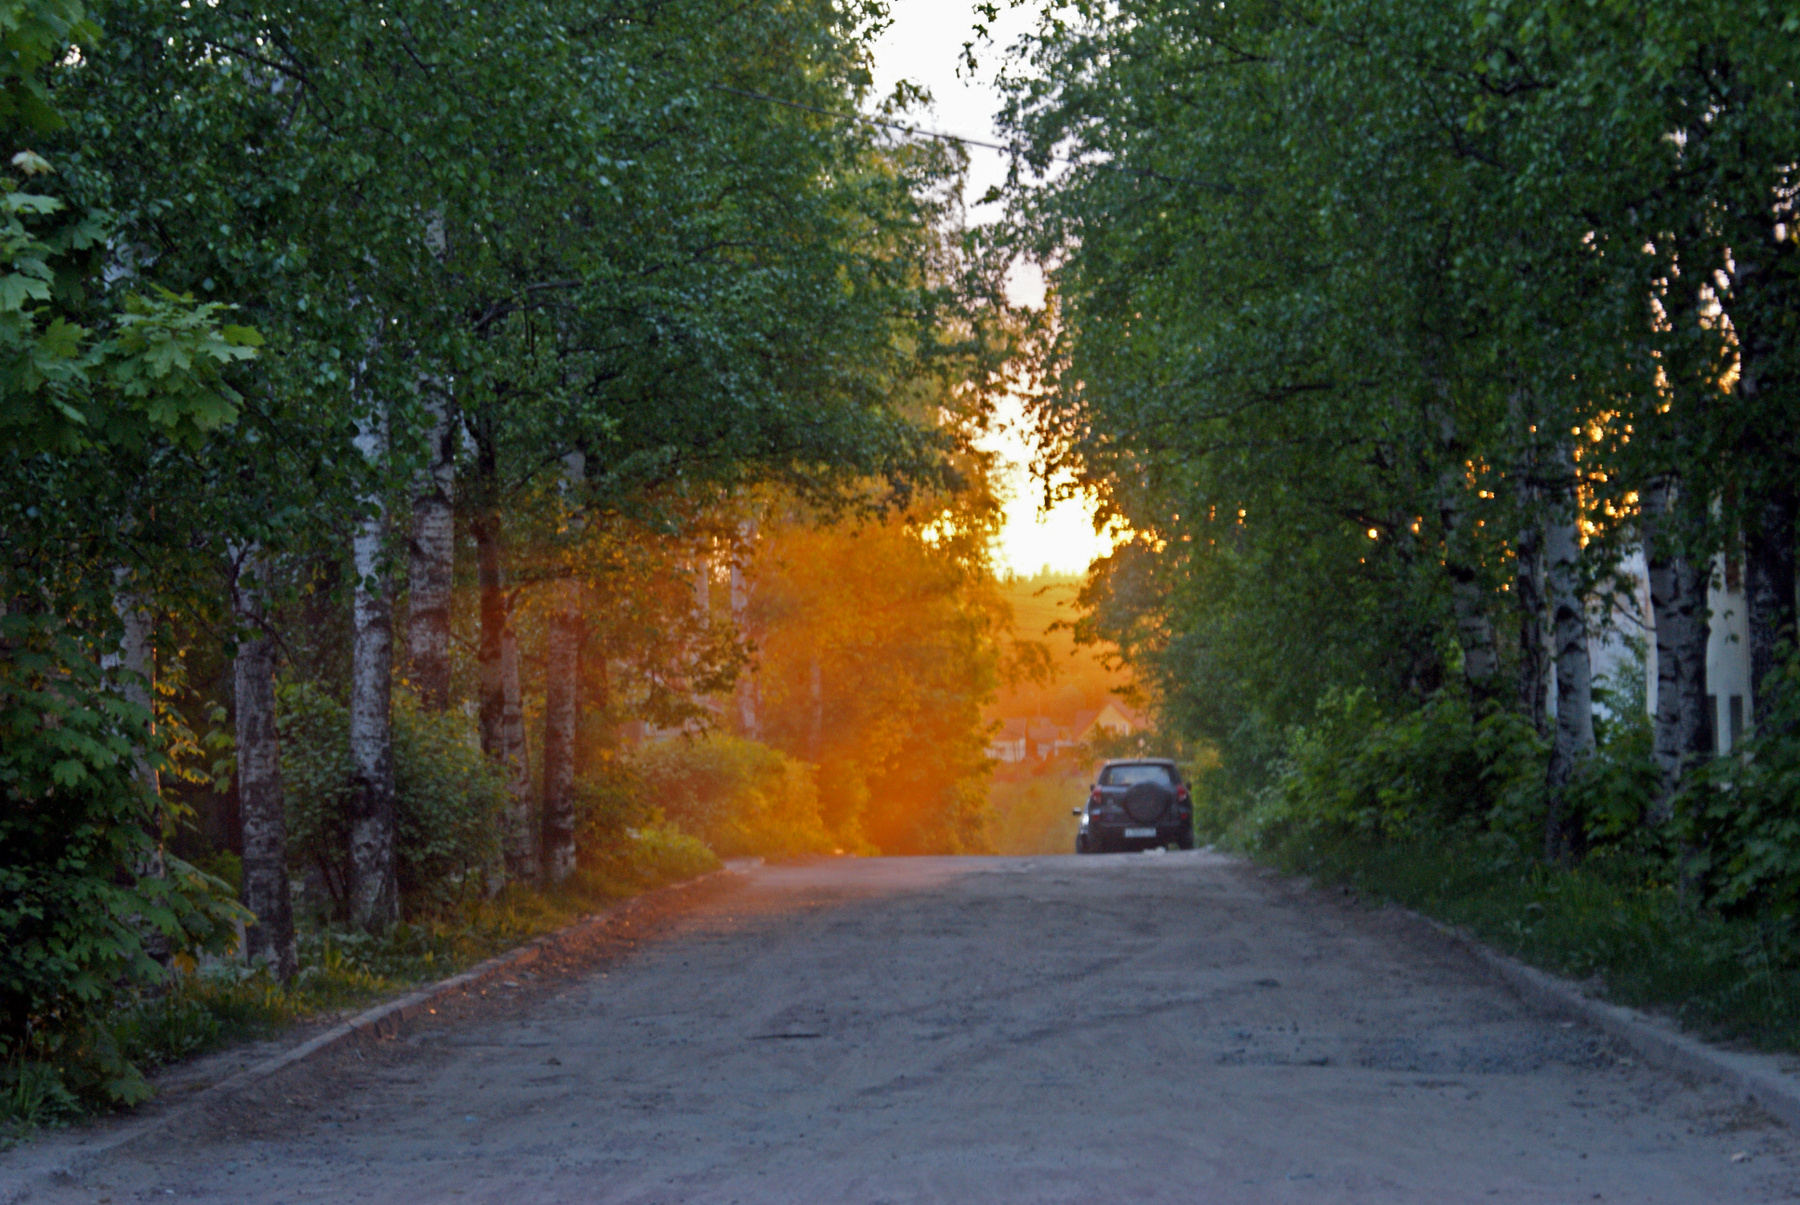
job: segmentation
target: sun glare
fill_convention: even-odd
[[[998,457],[998,484],[1004,500],[1004,523],[994,548],[996,569],[1028,577],[1046,568],[1060,573],[1083,573],[1093,560],[1110,552],[1118,539],[1112,532],[1095,532],[1093,499],[1081,496],[1059,502],[1046,511],[1042,508],[1043,488],[1031,475],[1032,449],[1026,437],[1027,421],[1017,399],[1007,399],[1000,408],[992,431],[977,444]]]

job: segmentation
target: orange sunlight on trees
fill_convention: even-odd
[[[1000,681],[1011,650],[1008,609],[987,567],[985,550],[994,516],[988,503],[962,498],[948,514],[915,511],[862,525],[849,521],[816,528],[797,522],[770,530],[757,551],[750,633],[758,648],[757,682],[766,741],[817,767],[822,817],[846,850],[915,853],[981,852],[989,847],[985,823],[987,772],[981,710]]]

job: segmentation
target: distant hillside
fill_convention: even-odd
[[[1100,663],[1100,648],[1076,646],[1070,632],[1049,630],[1055,623],[1072,621],[1079,615],[1073,603],[1083,580],[1078,574],[1041,574],[1028,578],[1013,578],[1001,584],[1013,608],[1015,637],[1046,644],[1057,673],[1047,685],[1027,684],[1003,692],[989,711],[990,719],[1045,715],[1057,724],[1068,725],[1078,712],[1097,710],[1112,696],[1111,692],[1132,682],[1128,670],[1109,671]]]

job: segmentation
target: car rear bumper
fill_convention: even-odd
[[[1191,832],[1191,822],[1183,820],[1149,825],[1118,825],[1089,823],[1084,829],[1091,845],[1097,848],[1115,850],[1157,848],[1189,839]],[[1153,834],[1144,834],[1145,829],[1154,829]]]

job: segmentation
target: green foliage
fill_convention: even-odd
[[[646,779],[642,756],[605,750],[588,777],[576,782],[578,888],[600,896],[650,888],[690,878],[717,868],[720,860],[702,840],[670,826]]]
[[[681,830],[693,834],[721,857],[753,855],[777,857],[832,851],[835,842],[821,819],[819,789],[812,767],[762,743],[719,733],[694,739],[678,738],[643,746],[634,756],[644,798]]]
[[[1286,755],[1272,784],[1260,793],[1239,837],[1256,847],[1300,833],[1351,834],[1368,838],[1415,839],[1453,829],[1526,830],[1537,807],[1543,743],[1527,722],[1508,712],[1493,712],[1476,720],[1465,697],[1444,691],[1420,708],[1385,716],[1369,691],[1326,692],[1313,723],[1290,730]]]
[[[1022,154],[1010,191],[1011,245],[1045,263],[1052,296],[1033,333],[1031,366],[1044,384],[1033,400],[1054,457],[1136,536],[1097,567],[1082,633],[1117,644],[1178,731],[1216,744],[1242,787],[1262,786],[1326,691],[1370,690],[1383,711],[1419,706],[1473,662],[1464,643],[1496,651],[1502,673],[1517,667],[1519,538],[1547,524],[1583,523],[1582,588],[1596,589],[1637,531],[1637,492],[1673,481],[1682,500],[1661,525],[1662,545],[1706,564],[1758,499],[1797,480],[1795,300],[1800,281],[1789,175],[1800,151],[1794,80],[1800,47],[1787,7],[1708,0],[1638,9],[1570,0],[1332,0],[1301,6],[1263,0],[1197,7],[1160,0],[1050,2],[1012,54],[1006,121]],[[1486,708],[1513,694],[1492,680],[1467,684]],[[1594,800],[1603,827],[1616,827],[1620,800]]]
[[[720,868],[720,859],[702,840],[664,824],[648,824],[626,829],[608,841],[582,848],[576,888],[603,897],[684,881]]]
[[[0,7],[0,144],[16,150],[0,180],[0,432],[20,450],[71,452],[95,443],[135,449],[151,438],[195,443],[236,416],[241,398],[221,377],[221,367],[252,358],[261,338],[254,330],[223,323],[228,305],[202,302],[155,287],[126,296],[118,308],[95,310],[85,299],[101,247],[116,234],[108,215],[42,190],[57,184],[58,167],[29,146],[65,124],[44,81],[47,69],[77,41],[93,46],[100,34],[76,0],[15,0]]]
[[[594,854],[565,888],[547,894],[511,887],[497,897],[464,901],[375,936],[358,929],[303,928],[298,939],[299,971],[285,988],[271,979],[266,969],[221,959],[181,960],[178,972],[161,977],[151,990],[119,994],[105,1011],[95,1011],[76,1042],[62,1035],[34,1050],[0,1059],[0,1146],[34,1126],[72,1121],[95,1111],[141,1099],[148,1089],[141,1072],[242,1039],[267,1037],[295,1019],[364,1007],[394,993],[457,972],[626,897],[716,869],[719,861],[693,837],[652,823]],[[120,1092],[105,1077],[126,1077]]]
[[[1800,958],[1800,657],[1790,654],[1758,700],[1755,733],[1734,747],[1730,756],[1710,762],[1690,778],[1677,802],[1676,838],[1692,852],[1682,868],[1708,901],[1731,915],[1762,915],[1795,957]]]
[[[0,793],[0,1065],[54,1060],[68,1071],[64,1083],[77,1097],[128,1100],[142,1097],[142,1076],[95,1025],[122,996],[164,984],[169,974],[146,950],[152,933],[177,952],[220,948],[233,937],[232,922],[246,914],[227,896],[225,885],[175,858],[165,858],[165,874],[150,873],[162,835],[133,759],[150,719],[120,698],[82,645],[56,626],[13,613],[0,621]],[[37,1081],[21,1070],[14,1086]]]
[[[457,712],[434,714],[423,711],[407,692],[395,692],[393,722],[398,880],[409,910],[429,910],[478,895],[498,853],[497,819],[507,800],[504,773],[480,753],[469,719]],[[282,770],[286,794],[290,856],[296,864],[318,867],[340,916],[348,907],[349,831],[346,811],[353,782],[347,709],[315,684],[292,683],[281,687],[278,698],[283,733]]]

